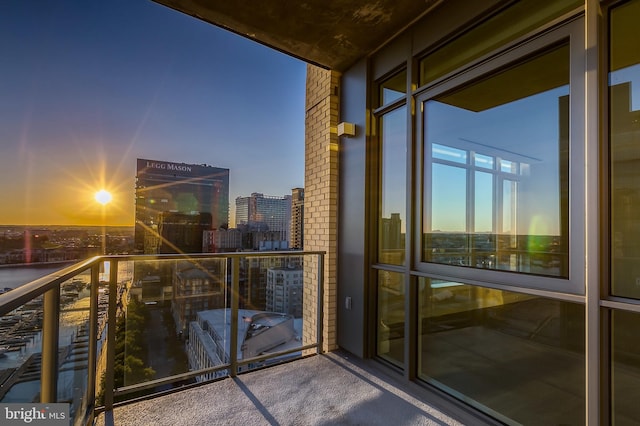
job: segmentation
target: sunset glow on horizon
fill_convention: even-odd
[[[6,41],[0,48],[3,59],[3,101],[7,106],[0,115],[0,193],[4,200],[0,215],[0,225],[31,226],[135,226],[136,158],[145,158],[176,163],[207,164],[231,170],[230,200],[256,192],[278,195],[290,194],[291,188],[304,186],[304,132],[306,63],[152,2],[80,2],[61,0],[44,5],[33,0],[13,0],[4,4],[0,20],[0,38]],[[109,203],[102,206],[94,197],[102,188],[113,196]]]

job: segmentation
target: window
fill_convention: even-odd
[[[547,298],[442,280],[420,278],[418,282],[419,294],[419,307],[418,374],[420,378],[437,386],[464,395],[468,403],[500,413],[506,424],[574,425],[585,424],[585,377],[584,306]]]
[[[640,417],[640,407],[637,402],[637,394],[635,390],[640,386],[640,379],[637,373],[640,369],[640,361],[638,357],[638,325],[640,321],[640,314],[617,310],[612,313],[611,333],[612,337],[611,358],[611,388],[612,424],[635,424]]]
[[[640,238],[640,153],[640,49],[640,33],[637,29],[637,23],[640,19],[640,1],[631,1],[614,8],[610,15],[609,106],[611,200],[611,291],[612,295],[640,299],[640,246],[638,242]]]
[[[380,118],[380,206],[378,218],[378,262],[393,265],[402,265],[405,261],[406,209],[406,178],[407,146],[406,106],[403,105],[384,114]]]
[[[621,3],[609,12],[609,141],[610,180],[609,184],[610,210],[610,295],[632,299],[640,299],[640,247],[637,242],[640,237],[640,125],[640,52],[637,47],[640,42],[640,34],[637,29],[637,23],[640,19],[640,1],[635,0]],[[611,374],[609,378],[611,424],[628,424],[637,423],[640,413],[634,391],[640,384],[638,373],[640,366],[638,355],[638,343],[640,314],[613,308],[610,312],[610,330],[611,353],[609,364]],[[623,308],[631,309],[635,306],[621,299]]]
[[[386,80],[379,85],[379,106],[386,105],[405,96],[406,94],[406,82],[407,78],[406,71],[403,71]]]
[[[380,270],[378,273],[378,297],[377,320],[377,355],[398,366],[404,365],[404,338],[405,312],[404,305],[405,293],[403,280],[404,278],[403,274],[387,271]]]
[[[580,127],[570,115],[572,91],[580,90],[571,86],[572,70],[571,37],[582,28],[578,25],[567,26],[488,62],[469,75],[463,75],[420,95],[423,156],[422,226],[420,256],[424,272],[445,272],[431,265],[471,269],[515,272],[532,276],[529,280],[505,278],[515,285],[584,292],[579,262],[583,248],[582,231],[569,234],[570,225],[580,229],[584,220],[578,215],[570,216],[569,208],[580,206],[579,190],[570,198],[570,188],[583,185],[581,173],[569,174],[572,157],[578,166],[580,148],[578,143],[571,145],[570,129]],[[546,281],[544,277],[572,279],[571,284]],[[447,273],[465,277],[478,276],[446,269]],[[485,278],[495,281],[496,274]],[[569,247],[577,254],[570,256]],[[581,120],[577,113],[573,118]]]
[[[377,208],[377,262],[379,266],[390,265],[399,266],[405,264],[406,258],[405,251],[406,226],[407,140],[407,112],[406,99],[407,75],[406,71],[402,71],[378,84],[379,101],[384,105],[376,111],[379,131],[378,148],[378,170],[376,174],[379,193]],[[404,302],[405,294],[403,281],[404,275],[396,272],[377,270],[377,282],[376,355],[400,367],[404,366],[404,331],[405,317]]]

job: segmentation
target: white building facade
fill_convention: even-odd
[[[266,295],[266,309],[269,311],[286,313],[298,318],[302,316],[303,308],[303,288],[304,272],[302,268],[270,268],[267,272]]]

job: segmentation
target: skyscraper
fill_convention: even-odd
[[[303,249],[304,235],[304,188],[292,188],[291,211],[290,240],[290,248],[295,249]]]
[[[211,229],[227,228],[228,224],[229,194],[229,170],[205,165],[199,165],[142,159],[138,159],[136,177],[135,250],[139,253],[157,253],[159,248],[168,243],[174,247],[176,251],[193,252],[193,247],[202,247],[202,226],[193,227],[194,223],[203,224],[202,217],[210,218],[210,225],[207,220],[206,228]],[[189,244],[189,247],[182,247],[180,241],[192,241],[199,238],[200,243]],[[187,226],[178,227],[179,221],[166,219],[179,216]],[[182,228],[185,233],[199,232],[199,235],[184,235],[180,238],[176,238]],[[193,216],[195,220],[186,220],[186,216]],[[172,231],[164,236],[163,229]],[[160,226],[164,220],[164,227]]]
[[[273,232],[280,232],[281,236],[280,240],[291,241],[289,236],[291,217],[291,207],[292,199],[291,195],[279,196],[266,196],[261,193],[253,193],[248,197],[236,197],[236,226],[243,225],[262,230]]]

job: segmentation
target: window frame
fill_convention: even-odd
[[[581,295],[585,295],[586,263],[586,219],[584,214],[586,210],[585,133],[584,105],[585,99],[585,40],[583,15],[575,18],[555,28],[550,29],[519,44],[492,55],[485,61],[469,68],[460,70],[451,76],[413,94],[416,103],[415,154],[416,185],[415,204],[412,211],[416,219],[413,231],[412,258],[414,268],[417,272],[478,285],[501,286]],[[569,44],[570,65],[569,88],[569,131],[568,222],[569,269],[568,278],[544,276],[508,271],[431,263],[422,259],[424,199],[428,174],[432,171],[425,162],[424,155],[427,148],[424,144],[425,130],[424,106],[426,102],[452,90],[463,87],[495,71],[522,61],[530,55],[567,40]]]
[[[407,93],[392,100],[385,104],[381,104],[382,100],[381,96],[382,88],[386,82],[391,81],[404,74],[406,82],[408,71],[404,63],[373,82],[375,97],[373,100],[373,105],[380,105],[372,111],[373,125],[375,129],[375,171],[374,176],[376,200],[370,205],[374,207],[373,213],[375,242],[373,242],[373,257],[372,266],[383,266],[392,270],[398,268],[405,269],[410,257],[406,250],[406,243],[403,247],[404,253],[404,261],[400,264],[385,262],[381,259],[381,239],[383,192],[383,145],[384,143],[382,131],[383,120],[386,115],[395,113],[399,110],[404,108],[406,116],[408,105],[408,100],[409,97]],[[407,154],[405,157],[405,177],[407,173],[409,150],[407,146]],[[410,213],[405,204],[405,226],[408,226],[408,217]],[[413,130],[407,125],[405,128],[405,137]],[[405,238],[410,237],[405,234]]]

